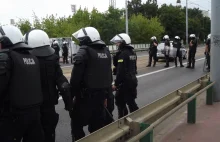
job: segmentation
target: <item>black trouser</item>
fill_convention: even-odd
[[[40,108],[32,108],[32,109],[20,111],[17,110],[13,111],[15,113],[3,113],[0,117],[0,141],[3,142],[21,142],[21,140],[24,142],[42,142],[44,141],[43,130],[41,125],[40,116]]]
[[[45,137],[45,141],[43,142],[55,142],[55,130],[58,123],[59,117],[60,116],[56,113],[55,109],[55,106],[42,106],[41,109],[41,122],[44,132]]]
[[[117,91],[116,92],[115,100],[116,102],[115,101],[117,108],[118,106],[118,118],[120,118],[126,116],[128,114],[128,110],[126,105],[128,105],[130,113],[131,113],[137,110],[138,109],[139,109],[135,101],[135,100],[137,96],[137,91],[135,87],[135,89],[131,89],[123,87],[124,88],[121,88]]]
[[[64,53],[63,56],[63,63],[68,63],[68,54]]]
[[[153,66],[157,65],[156,64],[157,58],[157,52],[155,51],[150,51],[149,54],[149,61],[148,66],[151,66],[152,61],[152,57],[154,61]]]
[[[166,65],[168,68],[169,64],[169,54],[165,54]]]
[[[207,61],[208,69],[210,69],[210,53],[206,53],[206,57]]]
[[[181,50],[177,49],[176,56],[174,60],[175,60],[175,64],[177,67],[177,56],[179,58],[180,66],[182,66],[182,54]]]
[[[112,88],[109,89],[111,89],[107,98],[107,105],[106,114],[105,125],[107,125],[113,122],[114,121],[113,118],[113,114],[112,114],[114,110],[114,96],[112,90]]]
[[[84,98],[77,96],[74,101],[74,108],[72,112],[74,117],[71,119],[72,139],[73,142],[82,138],[86,135],[85,134],[83,130],[83,126],[89,125],[89,127],[88,128],[90,133],[91,133],[105,126],[106,111],[104,107],[104,101],[107,97],[108,90],[103,90],[101,91],[97,91],[91,92],[93,91],[87,91],[91,93],[89,94],[83,94]]]
[[[188,67],[190,67],[194,68],[195,64],[195,58],[196,50],[189,49],[191,50],[189,50],[188,61]],[[191,67],[191,65],[192,65],[192,66]]]

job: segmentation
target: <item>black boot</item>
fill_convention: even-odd
[[[175,63],[175,67],[177,67],[177,58],[174,59]]]
[[[192,65],[192,67],[190,68],[194,69],[195,67],[195,62],[193,60]]]
[[[191,62],[188,62],[188,64],[186,68],[191,68]]]
[[[182,58],[179,59],[180,65],[180,67],[184,67],[184,65],[182,63]]]
[[[165,68],[169,67],[169,64],[167,64],[164,66]]]
[[[154,61],[153,66],[154,68],[156,64],[156,61]]]

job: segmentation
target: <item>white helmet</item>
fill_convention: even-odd
[[[158,39],[154,36],[150,38],[152,39],[150,40],[156,40]]]
[[[31,47],[35,49],[35,50],[32,51],[33,54],[37,56],[47,56],[52,55],[55,51],[54,49],[50,47],[50,40],[48,35],[47,34],[47,33],[42,30],[36,29],[32,29],[34,30],[31,30],[27,33],[24,35],[24,42],[30,46]]]
[[[58,44],[58,41],[56,40],[52,43],[54,44]]]
[[[196,37],[195,34],[191,34],[190,37],[191,38],[195,38]]]
[[[163,38],[163,39],[167,39],[168,41],[169,37],[168,34],[167,36],[166,34]]]
[[[123,43],[129,45],[127,44],[131,44],[131,40],[129,35],[125,33],[120,33],[122,34],[118,34],[111,39],[110,42],[115,43]]]
[[[0,43],[2,43],[3,47],[9,47],[16,44],[20,43],[24,43],[23,40],[23,36],[20,30],[21,29],[19,29],[16,27],[12,25],[4,25],[6,26],[1,26],[0,29]],[[24,44],[21,46],[25,46],[23,47],[17,47],[20,48],[31,48]]]
[[[97,43],[101,42],[99,43],[103,44],[105,43],[101,41],[100,35],[98,31],[98,30],[93,27],[85,27],[87,28],[83,28],[72,34],[72,36],[79,40],[81,44],[81,45],[85,45],[93,43]]]
[[[207,37],[209,40],[211,38],[211,34],[210,33]]]
[[[175,39],[179,40],[181,38],[179,36],[175,36]]]

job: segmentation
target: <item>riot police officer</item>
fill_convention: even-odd
[[[188,64],[186,68],[190,68],[194,69],[195,65],[195,56],[197,49],[197,40],[195,34],[191,34],[189,40],[189,49],[188,60]]]
[[[17,27],[10,25],[0,26],[0,43],[1,47],[0,54],[0,114],[0,142],[20,142],[23,138],[23,142],[43,142],[43,130],[41,125],[40,116],[40,106],[43,102],[43,98],[41,88],[40,73],[40,69],[38,59],[34,56],[29,53],[32,48],[27,45],[23,42],[23,36],[21,32]]]
[[[210,57],[211,43],[211,34],[209,34],[207,38],[205,50],[206,60],[207,58],[207,66],[208,64],[207,70],[210,71]]]
[[[58,41],[55,40],[52,45],[52,47],[55,51],[55,54],[59,57],[60,57],[59,53],[60,49],[58,42]]]
[[[72,101],[70,90],[70,86],[67,79],[66,78],[63,74],[59,64],[59,57],[55,54],[54,53],[54,49],[50,47],[50,44],[48,34],[43,31],[38,29],[34,29],[25,34],[24,38],[25,42],[26,43],[31,47],[34,49],[30,52],[38,58],[40,65],[41,81],[41,85],[44,99],[43,104],[41,107],[41,122],[44,130],[45,138],[45,142],[55,142],[55,130],[59,119],[59,115],[56,112],[55,107],[58,103],[59,93],[58,95],[58,91],[63,98],[66,110],[71,111],[73,106]]]
[[[149,51],[149,62],[147,66],[147,67],[151,67],[152,59],[153,57],[154,60],[153,67],[155,67],[157,59],[157,48],[158,44],[157,40],[155,36],[153,36],[152,38],[151,36],[151,41]]]
[[[62,48],[63,52],[63,64],[66,64],[64,63],[68,64],[69,63],[68,60],[68,48],[66,40],[65,42],[65,37],[63,40],[63,44]]]
[[[117,73],[114,85],[112,86],[113,90],[117,90],[116,93],[115,97],[116,101],[116,105],[118,108],[118,117],[120,118],[128,114],[127,106],[125,105],[128,105],[130,112],[135,112],[138,108],[137,104],[136,104],[135,100],[137,96],[137,89],[138,81],[136,77],[136,72],[137,68],[136,67],[137,57],[134,51],[132,50],[134,49],[131,45],[131,41],[130,36],[124,33],[120,33],[122,34],[118,34],[110,41],[112,42],[119,46],[121,50],[121,54],[119,55],[117,69]]]
[[[179,58],[180,66],[180,67],[184,67],[182,63],[182,50],[181,52],[182,45],[180,41],[180,37],[179,36],[175,36],[175,38],[173,44],[173,48],[176,49],[176,54],[174,59],[175,61],[175,65],[177,68],[177,56]]]
[[[72,94],[74,97],[74,101],[73,116],[75,116],[71,119],[71,123],[72,135],[73,141],[81,138],[85,136],[85,134],[83,130],[83,126],[89,125],[89,132],[93,132],[101,128],[105,125],[105,114],[106,116],[105,110],[107,106],[107,100],[109,93],[109,88],[112,84],[112,80],[111,57],[110,52],[103,41],[101,41],[100,34],[95,28],[91,27],[87,27],[81,29],[73,34],[74,37],[79,40],[81,46],[78,52],[75,56],[73,60],[74,61],[74,65],[71,76],[70,82],[72,90]]]
[[[164,43],[164,51],[166,63],[167,64],[163,67],[169,67],[169,61],[170,49],[170,45],[169,36],[167,35],[166,34],[163,38],[165,42]]]

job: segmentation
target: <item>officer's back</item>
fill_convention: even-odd
[[[23,43],[23,35],[19,29],[10,25],[0,27],[0,43],[3,49],[4,50],[0,50],[0,95],[1,99],[0,106],[4,106],[0,110],[0,141],[6,142],[17,141],[21,141],[22,138],[24,142],[25,141],[38,142],[43,142],[43,133],[41,124],[40,119],[40,106],[43,100],[41,88],[39,63],[36,57],[30,54],[29,51],[32,48]]]
[[[83,130],[83,126],[89,125],[89,132],[93,132],[97,130],[105,125],[105,106],[109,93],[109,88],[111,85],[112,81],[111,60],[111,56],[109,51],[104,42],[101,40],[99,32],[93,27],[87,27],[81,29],[72,35],[80,41],[80,48],[74,58],[74,65],[71,76],[70,82],[72,90],[72,93],[75,98],[75,104],[73,112],[73,117],[71,121],[71,124],[73,140],[77,140],[85,136],[85,134]]]
[[[31,46],[34,49],[30,52],[38,58],[40,65],[41,80],[42,88],[44,99],[43,104],[41,107],[41,120],[44,130],[45,138],[45,142],[55,142],[55,129],[57,125],[59,119],[59,115],[56,113],[55,106],[58,102],[59,95],[58,94],[58,89],[60,94],[63,98],[66,110],[71,110],[71,98],[70,93],[65,93],[68,88],[70,88],[68,82],[68,80],[64,76],[60,67],[59,62],[59,57],[55,54],[54,53],[54,49],[50,46],[49,37],[46,32],[43,31],[38,29],[36,29],[29,31],[25,36],[25,40],[27,44]]]

